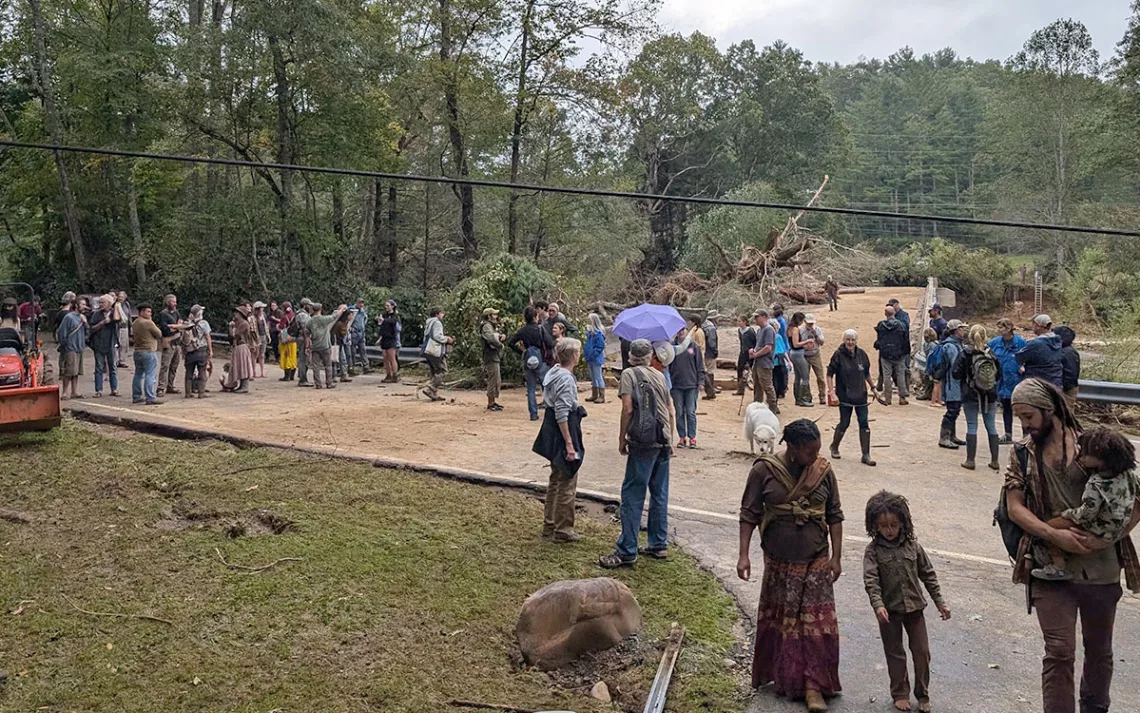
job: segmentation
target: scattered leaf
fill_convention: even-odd
[[[258,485],[254,485],[244,489],[244,492],[252,492],[258,489],[259,487]]]
[[[199,677],[195,677],[192,681],[192,685],[196,686],[200,685],[202,682],[200,678]]]
[[[112,650],[113,648],[113,643],[109,642],[105,645],[108,650]]]

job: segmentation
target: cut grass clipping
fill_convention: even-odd
[[[0,710],[99,711],[443,711],[453,697],[541,710],[613,711],[584,694],[596,681],[524,670],[514,663],[514,621],[526,596],[553,580],[601,576],[592,561],[613,546],[616,527],[580,517],[582,544],[558,547],[540,538],[542,506],[535,498],[321,458],[304,460],[280,452],[236,449],[219,443],[184,443],[114,431],[96,432],[70,421],[53,433],[0,438],[0,504],[22,518],[0,520],[0,632],[0,667],[9,677],[0,687]],[[669,711],[742,711],[741,670],[726,664],[733,651],[737,611],[715,579],[678,551],[666,562],[649,561],[615,575],[631,588],[643,608],[647,628],[628,669],[605,675],[623,710],[637,710],[651,682],[671,621],[683,622],[688,635],[669,694]]]

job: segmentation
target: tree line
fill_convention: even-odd
[[[20,140],[238,160],[707,197],[744,195],[802,204],[830,174],[822,203],[902,212],[1135,227],[1140,171],[1140,0],[1113,58],[1100,58],[1084,25],[1061,19],[1032,34],[1021,52],[1004,60],[968,60],[947,49],[920,57],[905,47],[888,58],[819,65],[781,41],[761,48],[750,40],[722,48],[705,34],[662,34],[656,24],[659,0],[180,0],[15,0],[0,4],[0,135]],[[692,230],[709,211],[680,201],[604,199],[281,170],[0,148],[0,243],[6,272],[44,289],[125,287],[151,296],[174,290],[202,301],[305,293],[328,300],[371,286],[419,300],[452,287],[482,261],[504,253],[529,259],[582,293],[603,294],[639,274],[660,274],[708,263]],[[916,240],[941,237],[974,246],[1075,259],[1086,243],[1061,234],[979,228],[932,221],[808,216],[803,223],[835,241],[890,253]],[[724,243],[763,244],[766,233],[728,225]]]

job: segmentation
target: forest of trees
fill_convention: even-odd
[[[710,36],[661,34],[655,22],[657,0],[193,0],[14,0],[0,3],[0,138],[179,155],[702,197],[748,195],[801,204],[831,175],[823,204],[914,213],[1136,228],[1140,214],[1140,0],[1113,57],[1099,57],[1083,24],[1062,19],[1032,34],[1016,56],[984,62],[961,58],[950,48],[922,57],[905,47],[889,57],[847,65],[817,64],[782,42],[718,47]],[[702,264],[690,229],[709,209],[680,202],[619,200],[347,176],[0,147],[0,269],[46,292],[121,286],[150,297],[169,291],[216,303],[242,296],[348,297],[368,284],[422,299],[453,286],[480,260],[507,253],[529,258],[583,295],[616,290],[633,272],[664,273]],[[909,243],[937,237],[1007,253],[1060,256],[1076,270],[1140,265],[1140,249],[1082,252],[1096,240],[1057,233],[972,227],[932,221],[809,216],[802,222],[834,241],[891,254]],[[728,242],[764,242],[762,231],[740,230]]]

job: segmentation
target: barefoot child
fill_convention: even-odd
[[[1085,486],[1080,506],[1066,510],[1058,517],[1047,522],[1054,529],[1070,529],[1079,528],[1107,542],[1114,542],[1119,539],[1132,518],[1134,504],[1140,494],[1140,483],[1135,472],[1135,452],[1132,443],[1120,433],[1108,428],[1098,427],[1081,433],[1078,439],[1079,453],[1078,462],[1086,472],[1092,473]],[[1065,554],[1057,548],[1038,546],[1036,554],[1039,562],[1049,562],[1045,566],[1032,570],[1032,576],[1043,580],[1060,581],[1072,579],[1072,573],[1066,570]]]
[[[916,539],[907,500],[901,495],[881,491],[869,499],[866,507],[865,526],[872,541],[866,548],[864,560],[864,584],[878,620],[890,679],[892,699],[896,710],[912,711],[906,653],[902,643],[905,629],[914,661],[915,673],[914,691],[919,711],[930,712],[929,687],[930,648],[923,611],[927,604],[922,588],[926,588],[944,620],[950,619],[951,611],[942,598],[937,576],[927,555]]]

